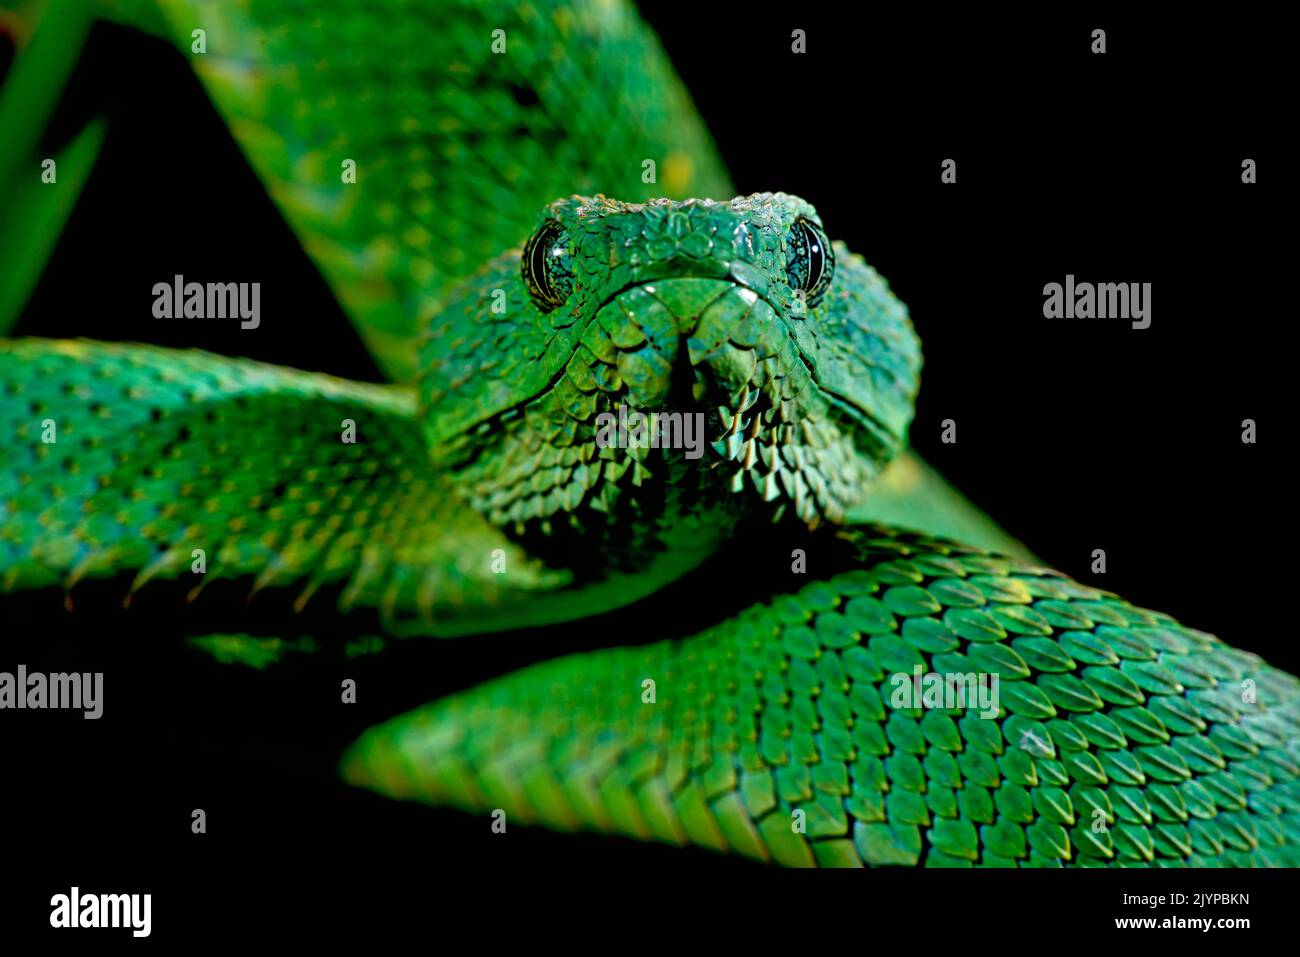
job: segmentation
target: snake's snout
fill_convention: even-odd
[[[598,358],[612,363],[603,370],[618,380],[624,402],[642,412],[692,411],[703,404],[729,403],[735,405],[750,390],[761,386],[766,370],[760,361],[764,348],[770,348],[780,336],[780,323],[771,305],[751,289],[728,279],[681,277],[644,282],[631,287],[612,297],[596,314],[594,334],[613,348]]]
[[[852,398],[823,390],[813,374],[818,352],[805,315],[782,310],[739,278],[677,276],[645,281],[614,294],[598,311],[583,343],[599,343],[593,351],[609,378],[616,383],[614,404],[639,414],[669,421],[697,419],[696,436],[703,435],[710,452],[686,456],[727,477],[724,486],[734,493],[756,493],[763,501],[785,503],[809,523],[826,517],[836,521],[861,498],[881,456],[880,426]]]

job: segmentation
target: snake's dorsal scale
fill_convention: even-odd
[[[1019,866],[1185,864],[1204,866],[1300,866],[1300,681],[1211,636],[1040,567],[933,540],[867,527],[840,533],[848,548],[827,576],[730,619],[693,638],[584,654],[539,664],[408,713],[366,732],[344,759],[348,779],[393,797],[444,804],[561,830],[583,829],[722,850],[787,865]],[[951,675],[1000,675],[993,717],[983,717],[977,695],[959,709],[928,699],[930,674]],[[893,697],[921,675],[923,709]]]
[[[295,607],[302,607],[321,586],[338,587],[340,607],[377,609],[394,630],[469,615],[506,602],[504,588],[560,588],[570,576],[540,568],[473,513],[457,505],[448,480],[428,466],[408,393],[199,353],[138,346],[22,340],[0,343],[0,424],[14,439],[14,458],[0,475],[0,593],[51,587],[71,592],[80,580],[125,575],[124,600],[151,582],[171,580],[198,590],[220,580],[244,580],[249,595],[268,588],[292,588]],[[496,548],[512,563],[511,581],[491,574],[486,557]]]
[[[523,243],[541,206],[561,195],[600,192],[627,200],[733,195],[709,137],[658,43],[629,5],[586,0],[536,9],[512,2],[401,0],[378,7],[330,0],[302,4],[276,0],[218,2],[107,2],[108,15],[166,34],[190,62],[260,178],[343,304],[381,366],[397,381],[412,377],[418,323],[434,313],[446,289],[504,250]],[[204,30],[205,53],[193,53],[193,30]],[[346,162],[355,163],[355,182],[345,182]]]

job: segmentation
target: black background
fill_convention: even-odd
[[[1290,225],[1280,133],[1294,118],[1282,108],[1282,30],[1265,22],[1140,23],[1115,16],[920,15],[911,18],[747,5],[646,8],[743,192],[783,189],[812,201],[831,233],[874,264],[911,309],[927,358],[912,443],[960,488],[1052,565],[1298,670],[1285,543],[1292,533],[1280,394],[1291,378]],[[262,673],[215,666],[175,643],[175,631],[200,632],[222,616],[221,597],[178,615],[163,603],[128,614],[61,615],[45,597],[2,606],[7,666],[106,671],[106,717],[97,723],[54,713],[9,713],[1,776],[10,859],[31,866],[22,912],[46,921],[49,894],[81,886],[153,891],[157,926],[218,919],[190,891],[225,889],[273,925],[290,902],[308,907],[304,920],[365,921],[360,904],[480,873],[459,891],[489,901],[517,883],[529,895],[573,895],[566,913],[583,920],[591,876],[628,902],[656,891],[636,876],[656,867],[734,868],[730,884],[691,871],[670,878],[686,909],[727,911],[716,897],[860,895],[924,913],[932,896],[953,907],[1048,895],[1018,917],[1049,920],[1084,888],[1050,891],[1004,874],[937,893],[912,879],[800,884],[702,852],[514,829],[501,840],[480,820],[388,801],[343,787],[333,771],[340,749],[372,722],[532,661],[600,644],[600,633],[633,642],[658,637],[652,615],[624,614],[599,628],[489,639],[406,643],[370,660],[307,659]],[[379,379],[364,349],[177,54],[126,30],[97,27],[52,136],[57,142],[98,109],[112,118],[104,153],[16,332],[185,344],[358,378]],[[275,275],[293,302],[264,301],[263,314],[295,316],[257,329],[149,323],[146,310],[126,308],[159,274]],[[1125,321],[1044,320],[1041,287],[1069,273],[1084,281],[1152,282],[1152,328],[1133,331]],[[1132,877],[1091,886],[1086,924],[1125,915],[1115,889],[1145,886]],[[573,876],[563,882],[517,876],[526,867],[555,867]],[[359,680],[358,705],[337,704],[341,677]],[[189,834],[191,808],[208,811],[209,835]],[[1258,421],[1259,445],[1240,443],[1242,418]],[[1108,30],[1108,53],[1088,52],[1093,27]],[[943,418],[958,421],[957,445],[938,442]],[[1107,550],[1108,575],[1090,574],[1092,549]],[[808,53],[791,55],[790,30],[807,30]],[[1257,160],[1260,183],[1241,184],[1241,161]],[[957,185],[939,183],[940,162],[957,160]],[[1220,888],[1272,887],[1233,874]]]

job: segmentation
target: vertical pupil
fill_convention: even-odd
[[[543,298],[548,299],[553,298],[546,269],[545,257],[554,241],[553,229],[549,226],[545,226],[533,245],[530,266],[534,281]]]
[[[817,236],[806,222],[801,222],[809,252],[809,273],[806,283],[806,288],[811,289],[815,287],[820,279],[824,265],[824,260],[820,243]]]

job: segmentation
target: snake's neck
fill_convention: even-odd
[[[639,574],[658,560],[678,560],[726,536],[748,512],[745,504],[726,494],[719,474],[706,468],[665,480],[664,469],[655,468],[647,481],[624,484],[614,501],[606,500],[599,508],[589,501],[575,509],[524,523],[513,523],[502,532],[533,556],[551,566],[571,570],[576,582],[598,581],[616,574]]]
[[[627,490],[610,513],[586,508],[505,529],[493,527],[508,549],[527,558],[516,581],[520,588],[506,588],[492,609],[478,608],[477,617],[457,624],[456,632],[497,630],[553,623],[605,612],[639,600],[691,572],[749,526],[765,520],[747,499],[726,493],[721,475],[706,474],[699,482],[648,482]]]

